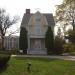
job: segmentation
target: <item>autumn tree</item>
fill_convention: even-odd
[[[74,31],[75,27],[75,0],[63,0],[63,3],[59,5],[56,6],[57,10],[56,11],[55,21],[60,23],[61,26],[62,21],[64,23],[62,27],[64,32],[65,32],[66,26],[70,24],[72,25]]]
[[[6,34],[7,29],[9,28],[16,23],[17,23],[18,18],[14,16],[12,19],[9,15],[8,16],[5,10],[4,9],[0,9],[0,30],[2,42],[2,50],[4,47],[4,38]]]
[[[75,46],[75,30],[69,30],[68,32],[68,36],[69,42],[73,43]]]

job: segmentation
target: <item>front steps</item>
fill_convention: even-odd
[[[47,49],[43,48],[45,49],[29,49],[27,50],[27,54],[28,54],[37,55],[35,54],[40,55],[47,55]]]

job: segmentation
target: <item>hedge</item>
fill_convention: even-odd
[[[8,54],[0,54],[0,69],[4,67],[8,62],[10,58],[10,55]]]

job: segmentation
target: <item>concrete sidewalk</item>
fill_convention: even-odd
[[[75,61],[75,56],[52,56],[54,55],[50,56],[48,56],[44,55],[46,56],[42,55],[13,55],[10,57],[30,57],[37,58],[35,57],[42,58],[54,58],[66,60],[70,60]]]

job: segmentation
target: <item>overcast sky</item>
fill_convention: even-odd
[[[55,9],[55,5],[62,3],[62,0],[0,0],[0,8],[5,8],[10,15],[16,15],[23,16],[23,15],[25,11],[25,9],[30,8],[32,13],[34,13],[38,10],[41,12],[46,13],[53,13],[54,15]],[[39,9],[37,9],[38,7]]]
[[[31,9],[31,13],[35,13],[38,9],[41,13],[53,13],[54,15],[55,11],[55,5],[61,4],[63,0],[0,0],[0,8],[2,8],[6,9],[6,10],[9,14],[9,15],[13,16],[17,15],[20,16],[21,20],[23,16],[23,14],[24,14],[26,9]],[[20,23],[16,25],[13,27],[13,29],[12,28],[12,26],[10,30],[15,30],[16,30],[16,27],[17,29],[20,25]],[[18,21],[20,22],[22,21]]]

